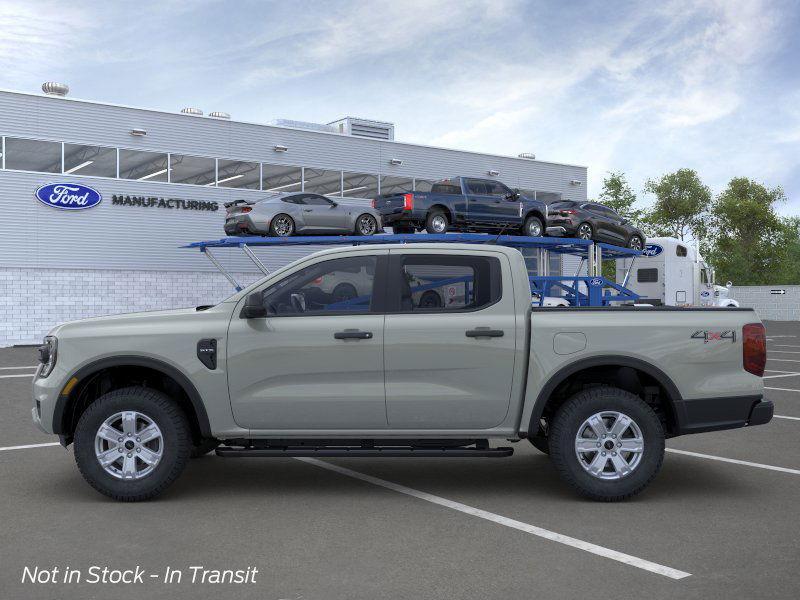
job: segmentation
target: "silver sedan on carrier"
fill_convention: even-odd
[[[369,206],[340,203],[322,195],[304,192],[272,194],[264,198],[255,200],[239,200],[225,204],[227,212],[224,228],[226,235],[267,235],[279,237],[286,237],[298,234],[349,234],[369,236],[382,231],[381,214]]]

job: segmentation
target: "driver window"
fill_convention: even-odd
[[[486,195],[489,193],[485,182],[478,180],[466,180],[469,194],[480,195]]]
[[[313,195],[309,195],[305,197],[305,203],[311,205],[325,206],[329,206],[333,204],[332,201],[322,196]]]
[[[487,189],[487,193],[493,196],[504,197],[511,193],[511,190],[503,184],[499,182],[485,182]]]
[[[374,278],[377,259],[376,255],[335,259],[322,262],[303,269],[274,284],[263,292],[263,303],[269,315],[280,316],[351,314],[369,312],[372,303]]]

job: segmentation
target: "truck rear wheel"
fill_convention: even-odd
[[[153,498],[165,490],[178,476],[186,466],[192,447],[189,425],[183,412],[168,396],[156,390],[142,387],[129,387],[108,392],[92,403],[81,416],[74,434],[74,454],[77,465],[85,480],[98,491],[114,499],[122,501],[139,501]]]
[[[441,234],[446,233],[449,225],[449,221],[447,215],[440,209],[434,209],[428,213],[426,221],[426,232],[433,234]]]
[[[625,499],[642,491],[657,474],[663,462],[665,437],[661,422],[652,408],[636,395],[614,387],[595,387],[575,394],[560,407],[555,416],[548,438],[551,458],[563,479],[585,497],[601,501],[616,501]]]

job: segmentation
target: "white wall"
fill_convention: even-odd
[[[739,301],[742,307],[754,308],[761,320],[800,320],[800,285],[787,286],[780,285],[772,286],[734,286],[731,290],[731,297]],[[786,294],[773,294],[771,290],[785,290]]]

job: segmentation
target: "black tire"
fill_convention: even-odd
[[[392,226],[392,230],[394,234],[412,234],[416,231],[414,225],[396,224]]]
[[[444,305],[441,297],[439,293],[433,290],[427,290],[421,295],[419,303],[419,308],[440,308]]]
[[[582,222],[576,229],[575,237],[581,239],[594,239],[594,230],[591,224],[587,222]],[[586,235],[584,232],[588,232],[588,238]]]
[[[644,240],[638,235],[633,235],[628,239],[627,247],[633,249],[638,250],[642,250],[644,247]]]
[[[596,387],[579,392],[566,401],[557,411],[549,433],[550,455],[556,468],[563,479],[579,493],[591,499],[608,502],[623,500],[641,492],[653,479],[660,469],[664,458],[665,436],[661,421],[652,408],[639,397],[629,392],[614,387]],[[603,411],[614,411],[629,416],[636,424],[642,433],[643,449],[639,462],[630,472],[618,479],[606,480],[591,474],[583,467],[576,451],[576,439],[583,423],[592,416]],[[616,449],[610,435],[604,444],[611,444],[608,453]],[[610,456],[606,468],[613,469]]]
[[[442,209],[432,209],[427,215],[425,228],[428,233],[437,234],[446,233],[450,223],[447,215]],[[441,227],[442,219],[444,224],[443,228]]]
[[[542,221],[539,217],[531,215],[526,219],[522,229],[522,233],[524,236],[537,237],[541,237],[545,235],[545,229]]]
[[[291,237],[295,232],[295,224],[292,218],[288,215],[281,213],[272,218],[269,229],[269,235],[276,237]],[[285,231],[281,226],[285,219],[289,229]]]
[[[539,435],[535,435],[534,437],[528,438],[530,442],[536,449],[545,454],[548,455],[550,454],[549,441],[548,437],[543,436]]]
[[[147,500],[159,495],[178,477],[185,467],[190,455],[192,446],[189,425],[185,415],[176,403],[159,391],[142,387],[129,387],[112,391],[103,395],[91,404],[82,414],[74,434],[74,454],[77,465],[84,479],[99,492],[116,500],[129,502]],[[95,453],[95,437],[101,425],[112,416],[123,411],[135,411],[145,415],[157,425],[161,432],[163,443],[162,456],[152,471],[139,479],[124,480],[113,476],[102,467]]]
[[[215,438],[204,438],[197,444],[192,446],[190,454],[191,459],[199,458],[208,454],[214,450],[220,445],[221,441]]]
[[[341,283],[336,285],[332,293],[333,301],[336,302],[343,302],[357,297],[358,293],[356,289],[352,284],[346,283]]]
[[[367,213],[364,213],[357,218],[355,222],[355,226],[354,231],[355,235],[364,236],[368,236],[375,235],[378,231],[378,225],[377,221],[374,216]],[[365,233],[365,228],[361,226],[363,220],[369,221],[371,228],[369,229],[370,233]]]

